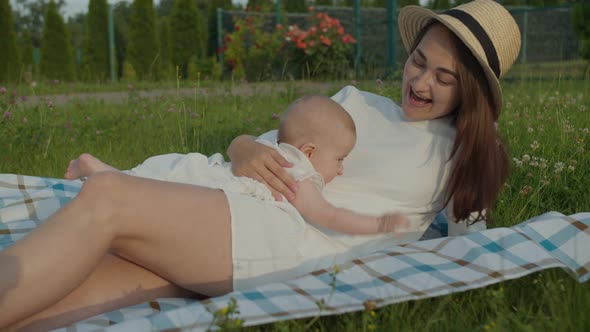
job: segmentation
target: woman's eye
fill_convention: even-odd
[[[450,85],[454,83],[454,80],[451,78],[442,76],[438,76],[437,79],[439,83],[440,84],[445,86]]]
[[[413,62],[416,66],[421,67],[423,67],[425,65],[423,60],[421,59],[419,59],[415,57],[413,57]]]

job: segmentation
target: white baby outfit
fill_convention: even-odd
[[[408,121],[399,105],[387,98],[348,86],[332,97],[348,111],[355,122],[357,133],[357,143],[344,162],[344,175],[337,177],[324,188],[323,193],[327,200],[336,206],[343,207],[362,213],[377,215],[393,211],[405,214],[410,219],[411,231],[401,238],[395,238],[388,234],[354,236],[337,233],[306,223],[300,215],[289,203],[264,200],[226,190],[231,214],[234,289],[239,290],[279,280],[286,280],[321,268],[325,268],[394,245],[418,240],[443,206],[445,197],[443,191],[450,168],[449,158],[456,131],[447,118],[424,121]],[[276,140],[276,130],[261,136],[269,141]]]
[[[263,201],[275,201],[270,190],[261,182],[245,177],[234,176],[231,170],[231,163],[225,161],[221,153],[216,153],[208,157],[200,153],[178,154],[174,153],[151,157],[138,166],[126,172],[127,174],[166,181],[185,183],[219,189],[229,192],[247,195]],[[276,139],[270,141],[259,137],[256,141],[276,149],[285,159],[294,165],[290,168],[286,168],[287,172],[298,182],[309,179],[321,191],[324,187],[323,177],[316,171],[307,157],[295,147],[286,143],[277,143]]]

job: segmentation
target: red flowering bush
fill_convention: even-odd
[[[303,30],[296,25],[289,26],[285,38],[287,45],[291,50],[290,54],[294,62],[298,64],[304,76],[315,77],[322,77],[339,78],[346,74],[351,65],[353,50],[352,46],[357,41],[350,35],[345,33],[344,29],[339,20],[331,17],[324,13],[316,13],[311,6],[309,10],[310,15],[308,18],[311,22],[310,26],[307,30]]]

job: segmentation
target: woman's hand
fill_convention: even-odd
[[[271,191],[276,200],[281,200],[283,196],[290,200],[295,199],[295,193],[298,188],[297,182],[283,168],[294,166],[283,158],[276,150],[255,141],[253,136],[243,135],[237,137],[233,140],[228,148],[227,153],[232,163],[232,171],[234,175],[248,177],[261,182],[267,186]]]

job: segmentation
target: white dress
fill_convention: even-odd
[[[166,181],[190,184],[223,190],[229,192],[247,195],[263,201],[275,201],[270,190],[265,185],[258,181],[245,177],[234,176],[231,170],[231,163],[225,161],[221,153],[216,153],[208,157],[199,153],[181,154],[174,153],[150,157],[141,164],[125,173],[136,176]],[[323,178],[315,169],[307,157],[295,147],[286,143],[277,143],[276,139],[271,141],[260,138],[256,141],[275,149],[294,166],[285,170],[297,181],[310,180],[321,192],[325,186]]]
[[[327,200],[336,206],[348,208],[358,212],[377,215],[391,211],[403,213],[410,219],[411,231],[401,238],[394,238],[389,234],[355,236],[337,233],[306,223],[297,211],[287,202],[267,201],[225,190],[231,213],[232,247],[234,289],[240,290],[279,280],[284,280],[349,260],[393,245],[412,242],[418,240],[443,206],[445,197],[443,191],[450,168],[449,158],[456,131],[447,118],[424,121],[407,121],[400,107],[389,99],[348,86],[332,97],[348,111],[354,120],[357,131],[357,143],[344,162],[344,175],[337,177],[324,188],[323,193]],[[276,140],[276,130],[262,136],[269,141]]]

